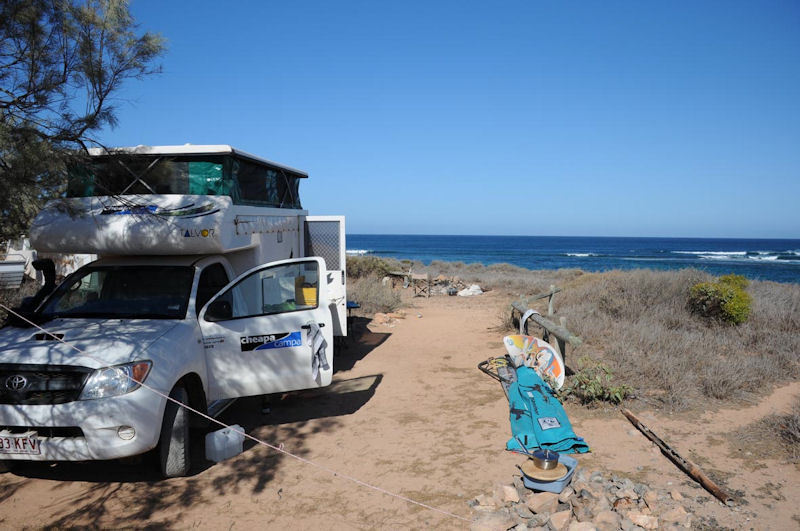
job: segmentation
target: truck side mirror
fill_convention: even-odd
[[[213,322],[227,320],[232,318],[232,308],[230,302],[218,299],[209,304],[206,310],[204,317],[205,321]]]

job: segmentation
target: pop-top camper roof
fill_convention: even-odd
[[[280,240],[297,237],[298,217],[308,214],[302,208],[299,195],[299,180],[308,176],[305,172],[258,157],[226,145],[187,145],[178,146],[146,146],[90,150],[91,160],[86,165],[70,167],[66,198],[52,202],[35,219],[30,232],[32,243],[40,251],[104,254],[192,254],[225,253],[259,246],[264,234],[275,232]]]

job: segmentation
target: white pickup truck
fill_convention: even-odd
[[[166,395],[199,411],[211,413],[227,399],[329,385],[333,369],[333,335],[346,335],[344,249],[343,217],[310,218],[300,207],[296,180],[306,175],[225,146],[134,148],[118,154],[98,153],[91,171],[77,174],[81,183],[69,182],[73,196],[44,208],[32,226],[31,237],[36,249],[52,252],[93,252],[101,257],[73,273],[40,302],[20,313],[35,326],[19,318],[0,330],[0,460],[75,461],[113,459],[155,451],[162,474],[169,477],[188,474],[190,428],[201,418],[165,399]],[[122,163],[131,182],[125,194],[95,195],[122,190],[123,184],[104,178],[106,168]],[[260,170],[261,189],[284,188],[284,197],[248,196],[247,188]],[[164,183],[184,193],[151,193]],[[194,176],[198,189],[185,190]]]

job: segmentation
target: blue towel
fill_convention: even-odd
[[[561,403],[554,395],[552,390],[533,369],[525,366],[516,368],[517,380],[509,386],[508,391],[512,437],[506,444],[506,450],[523,451],[522,444],[529,452],[536,448],[547,449],[562,453],[584,453],[589,451],[589,447],[584,440],[575,434]]]

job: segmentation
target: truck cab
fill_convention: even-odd
[[[192,165],[217,184],[200,191],[223,191],[227,194],[174,194],[80,195],[47,206],[30,229],[35,248],[50,252],[92,252],[101,258],[72,273],[29,314],[27,326],[7,326],[0,330],[0,460],[99,460],[132,456],[154,450],[164,476],[185,475],[189,470],[190,427],[202,418],[182,405],[205,414],[231,398],[326,386],[332,381],[334,335],[346,335],[343,217],[312,218],[300,208],[299,199],[289,194],[288,209],[281,203],[259,206],[236,200],[253,172],[281,179],[280,172],[302,174],[223,146],[172,146],[124,151],[123,164],[129,171],[133,185],[155,188],[147,173],[165,162],[158,178],[192,179]],[[101,170],[119,162],[106,152],[98,155],[98,166],[77,172],[81,190],[109,189]],[[298,192],[290,178],[284,177],[283,190]],[[249,163],[249,176],[240,174]]]

